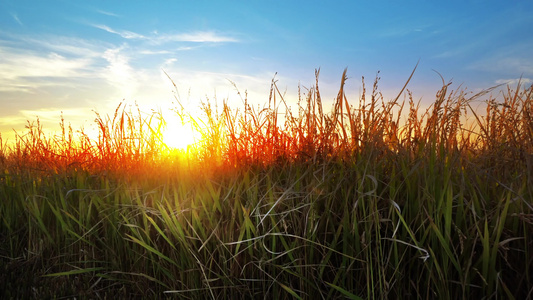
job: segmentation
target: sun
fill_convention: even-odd
[[[186,151],[196,143],[200,140],[201,134],[195,130],[191,124],[190,120],[181,120],[178,116],[174,116],[165,120],[165,124],[162,130],[163,143],[172,150],[182,150]]]

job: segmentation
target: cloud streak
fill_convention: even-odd
[[[0,87],[0,91],[11,91],[30,92],[38,88],[37,81],[41,84],[50,85],[54,78],[69,78],[86,77],[90,76],[88,71],[92,68],[93,60],[87,57],[67,58],[57,53],[53,52],[44,55],[18,49],[11,49],[0,46],[0,79],[3,83]]]
[[[22,26],[24,25],[21,21],[16,13],[10,13],[12,17],[18,24]]]
[[[115,30],[106,25],[98,24],[92,25],[92,26],[110,33],[116,34],[120,36],[125,39],[138,39],[143,40],[148,38],[143,35],[139,34],[130,31],[124,30]]]
[[[522,87],[527,86],[533,83],[533,79],[529,78],[515,78],[511,79],[500,79],[495,81],[495,83],[499,85],[500,84],[508,85],[513,86],[517,86],[519,82],[520,83]]]
[[[167,78],[161,76],[161,80],[157,80],[163,68],[171,73],[179,69],[178,81],[182,90],[193,90],[191,108],[200,105],[196,102],[206,96],[206,89],[225,95],[234,95],[233,87],[228,83],[226,74],[212,73],[196,73],[193,77],[185,59],[183,64],[176,63],[183,58],[176,54],[180,51],[189,51],[182,57],[189,57],[191,50],[228,42],[239,42],[236,38],[213,31],[195,31],[178,34],[172,33],[152,32],[146,35],[131,31],[116,29],[102,24],[97,28],[113,35],[113,40],[96,37],[84,38],[53,34],[21,34],[0,30],[0,104],[3,108],[3,115],[0,121],[0,132],[12,132],[11,127],[20,130],[28,119],[34,120],[37,114],[45,127],[56,125],[60,112],[64,112],[65,120],[72,121],[74,129],[91,119],[91,110],[95,109],[104,114],[112,112],[121,100],[134,101],[140,105],[143,111],[172,105],[172,87]],[[249,78],[242,78],[232,74],[229,79],[245,82],[239,85],[245,89],[258,84]]]
[[[109,83],[113,85],[118,91],[121,97],[130,98],[136,91],[139,81],[137,76],[141,73],[130,65],[130,57],[122,53],[125,48],[125,46],[106,50],[102,56],[108,63],[108,64],[101,76]]]
[[[118,35],[125,39],[132,40],[143,40],[158,44],[162,43],[175,42],[211,43],[238,42],[240,41],[238,39],[228,36],[219,34],[214,31],[199,31],[177,34],[162,34],[154,33],[150,35],[145,35],[126,30],[117,30],[102,24],[92,24],[93,27]]]
[[[525,55],[517,54],[512,55],[498,55],[483,59],[471,64],[468,68],[470,69],[477,70],[493,72],[520,73],[530,76],[533,75],[533,63],[530,58]]]
[[[178,42],[187,42],[204,43],[208,42],[211,43],[234,42],[238,42],[238,40],[234,38],[220,35],[212,31],[199,31],[195,32],[182,34],[168,35],[164,35],[157,38],[157,40],[163,41]]]
[[[99,9],[97,9],[96,12],[101,14],[104,15],[115,17],[121,17],[120,15],[107,11]]]
[[[146,45],[129,46],[134,42],[118,45],[99,41],[52,35],[43,36],[19,35],[0,31],[0,89],[0,93],[42,94],[45,90],[49,90],[54,87],[73,88],[78,87],[83,89],[87,82],[98,82],[106,84],[106,88],[115,90],[109,94],[110,98],[120,99],[133,97],[141,83],[150,80],[151,71],[138,65],[142,58],[153,57],[156,71],[158,65],[167,68],[178,60],[174,54],[178,51],[188,51],[202,46],[201,45],[191,46],[167,47],[163,48]],[[157,38],[161,41],[194,41],[199,43],[203,41],[221,41],[226,39],[209,32],[200,34],[172,35],[164,34],[160,35],[156,33],[150,38],[129,31],[119,32],[102,25],[101,29],[132,39],[148,40]]]

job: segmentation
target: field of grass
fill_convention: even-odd
[[[246,299],[255,298],[278,299],[520,299],[533,298],[533,87],[508,86],[498,99],[491,96],[492,88],[475,95],[462,90],[453,91],[444,81],[431,107],[422,111],[405,86],[391,101],[383,99],[376,79],[370,92],[364,85],[360,99],[345,98],[346,71],[342,76],[338,95],[331,110],[323,106],[316,71],[316,84],[301,94],[297,109],[290,111],[274,80],[268,102],[262,107],[253,107],[244,95],[240,109],[204,102],[202,121],[177,110],[181,117],[192,118],[204,138],[186,152],[166,148],[161,139],[162,118],[118,107],[113,116],[95,116],[100,132],[96,140],[72,129],[61,120],[63,131],[55,136],[45,136],[39,123],[31,123],[13,144],[0,143],[0,298],[123,298]]]

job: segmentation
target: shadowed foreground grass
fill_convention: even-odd
[[[287,105],[273,80],[268,104],[260,109],[252,107],[244,97],[242,109],[234,110],[224,102],[219,112],[208,102],[203,105],[204,123],[178,110],[179,117],[190,118],[205,136],[187,155],[170,152],[161,142],[161,119],[156,115],[143,116],[119,106],[113,116],[96,118],[101,133],[96,141],[64,125],[57,136],[45,137],[39,124],[29,123],[27,132],[9,146],[0,142],[0,298],[125,298],[138,297],[155,298],[178,297],[188,299],[220,298],[243,299],[251,298],[398,299],[412,298],[473,299],[491,298],[522,299],[533,297],[533,88],[508,87],[499,103],[490,96],[491,88],[474,96],[463,90],[449,91],[450,84],[444,84],[431,108],[422,112],[404,86],[396,99],[386,102],[379,92],[377,78],[369,96],[364,86],[360,101],[351,104],[344,94],[346,72],[342,75],[339,92],[330,113],[324,112],[316,71],[316,85],[300,96],[297,112],[285,111]],[[485,111],[473,110],[474,104],[486,102]]]

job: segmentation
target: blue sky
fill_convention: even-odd
[[[314,84],[314,70],[320,67],[320,87],[325,103],[335,97],[343,69],[348,68],[348,98],[355,104],[361,89],[361,77],[365,76],[367,87],[371,87],[376,72],[380,70],[380,89],[387,100],[395,97],[420,59],[419,66],[409,86],[416,99],[429,106],[441,84],[441,79],[433,70],[437,71],[456,88],[461,84],[473,92],[522,77],[523,83],[532,84],[533,74],[533,0],[488,1],[468,0],[462,1],[398,0],[368,1],[53,1],[0,1],[0,131],[4,139],[12,137],[13,130],[22,131],[27,120],[34,121],[38,115],[45,128],[57,128],[61,112],[76,130],[82,125],[89,132],[93,127],[94,111],[110,115],[123,98],[129,104],[137,103],[145,111],[161,109],[165,112],[173,101],[172,86],[161,70],[166,71],[176,83],[183,103],[191,110],[198,109],[201,100],[216,98],[220,102],[225,99],[238,106],[240,99],[230,81],[234,82],[241,91],[247,90],[251,103],[267,104],[270,82],[276,72],[279,88],[287,92],[287,100],[294,101],[297,97],[298,83],[307,88]]]

